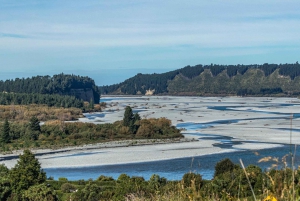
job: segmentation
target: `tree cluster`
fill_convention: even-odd
[[[128,79],[121,83],[108,86],[104,86],[100,87],[101,94],[109,94],[116,91],[120,89],[122,94],[145,94],[147,90],[151,89],[155,89],[155,93],[158,94],[168,93],[167,87],[168,85],[168,81],[174,79],[176,75],[181,74],[189,79],[191,79],[199,75],[203,72],[204,69],[203,69],[202,65],[197,65],[193,67],[187,66],[181,69],[176,70],[165,73],[159,74],[153,73],[155,74],[142,74],[140,73],[133,77],[129,79]]]
[[[44,148],[49,148],[83,144],[107,141],[109,140],[124,139],[160,139],[181,138],[182,136],[179,129],[174,126],[172,126],[171,121],[165,118],[153,119],[140,119],[140,117],[137,113],[133,114],[131,109],[129,106],[125,112],[123,121],[118,121],[112,124],[108,123],[104,124],[99,124],[76,122],[68,123],[60,120],[48,121],[41,125],[39,120],[34,116],[27,122],[5,122],[2,127],[4,127],[0,140],[6,145],[2,147],[3,151],[21,148],[39,147]],[[9,128],[5,130],[7,123]]]
[[[211,72],[214,77],[221,73],[221,72],[225,70],[225,67],[221,65],[211,65],[209,68]]]
[[[130,131],[134,134],[136,134],[137,131],[140,125],[139,126],[139,122],[141,119],[138,113],[133,114],[132,109],[130,106],[126,106],[124,114],[123,122],[123,126],[128,127]]]
[[[93,94],[95,103],[99,103],[100,97],[100,93],[98,88],[92,79],[88,77],[71,75],[60,73],[62,74],[54,75],[53,77],[49,76],[37,76],[30,78],[17,78],[13,80],[0,81],[0,92],[26,93],[27,94],[50,94],[69,95],[73,94],[78,98],[76,93],[74,94],[71,90],[78,89],[92,89]],[[84,101],[90,101],[89,99]]]
[[[275,70],[279,69],[279,75],[285,76],[289,76],[293,80],[300,75],[300,66],[298,62],[294,64],[270,64],[266,63],[262,65],[253,64],[247,65],[215,65],[217,64],[205,65],[187,66],[181,69],[176,70],[165,73],[159,74],[140,74],[140,73],[133,77],[124,81],[122,83],[109,86],[104,86],[100,87],[101,93],[104,94],[128,94],[132,95],[139,94],[145,94],[147,89],[155,89],[155,94],[165,94],[169,92],[169,86],[170,82],[174,80],[176,76],[180,75],[189,80],[193,79],[197,79],[202,72],[206,69],[208,69],[213,77],[218,77],[224,70],[229,78],[239,75],[244,75],[248,70],[253,69],[257,69],[263,72],[263,75],[266,77],[270,76]],[[230,93],[227,91],[221,91],[218,93]],[[252,91],[253,93],[259,95],[258,91]],[[269,88],[275,88],[278,86],[269,86]],[[268,88],[265,86],[261,86],[261,88]],[[273,89],[271,92],[275,92]]]
[[[46,185],[46,176],[45,172],[41,169],[41,165],[32,152],[28,150],[24,150],[23,154],[19,156],[19,159],[16,165],[10,170],[3,165],[0,165],[0,200],[27,201],[54,201],[58,200],[56,194],[52,188]]]
[[[279,72],[281,75],[288,76],[293,80],[300,75],[300,65],[297,61],[295,64],[280,64]]]
[[[78,99],[73,96],[62,95],[54,94],[48,94],[28,93],[9,93],[5,92],[1,93],[0,91],[0,105],[24,105],[37,104],[46,105],[50,107],[55,106],[55,107],[59,107],[70,108],[70,107],[83,108],[84,104],[83,100]]]

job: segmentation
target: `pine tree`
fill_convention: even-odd
[[[44,171],[41,168],[41,166],[38,160],[37,160],[32,152],[28,150],[24,150],[23,155],[20,155],[17,163],[14,168],[13,167],[9,173],[9,175],[10,179],[14,194],[15,193],[19,195],[21,191],[26,190],[31,186],[43,183],[46,179],[46,175]]]
[[[89,104],[89,107],[90,109],[94,109],[94,101],[91,97]]]
[[[129,128],[131,132],[131,133],[136,134],[137,130],[138,130],[139,126],[137,123],[140,119],[141,121],[140,115],[138,113],[134,114],[133,113],[132,108],[130,106],[126,106],[124,114],[123,122],[123,126],[129,127]]]
[[[34,116],[30,119],[29,126],[32,131],[40,131],[40,124],[39,126],[40,123],[38,119],[36,119],[38,118]]]
[[[8,143],[10,141],[9,137],[10,127],[9,123],[7,119],[6,118],[3,126],[3,128],[1,138],[1,142],[4,143]]]
[[[126,106],[123,120],[123,126],[131,127],[129,126],[132,125],[132,121],[134,116],[132,110],[133,109],[129,106]]]

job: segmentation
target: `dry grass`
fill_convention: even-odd
[[[0,105],[0,120],[9,119],[7,120],[14,121],[28,121],[32,116],[36,116],[40,121],[55,120],[61,120],[66,121],[78,119],[80,117],[82,117],[82,110],[77,108],[70,108],[54,107],[50,107],[43,105],[38,105],[32,104],[34,105]]]

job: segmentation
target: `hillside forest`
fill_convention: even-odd
[[[86,101],[90,102],[91,100],[98,105],[100,98],[100,93],[98,88],[95,84],[94,80],[90,78],[85,76],[81,76],[71,75],[61,73],[57,75],[52,76],[35,76],[31,78],[17,78],[13,80],[0,81],[0,92],[7,93],[13,93],[16,95],[1,95],[0,98],[1,104],[7,102],[17,104],[23,101],[26,103],[38,103],[54,105],[57,100],[61,105],[68,104],[74,100],[69,100],[65,97],[66,98],[55,96],[48,96],[51,95],[58,95],[73,96],[79,100]],[[79,105],[77,106],[82,106],[81,103],[75,103]],[[42,94],[46,96],[40,96],[37,94]]]
[[[165,73],[159,74],[142,74],[140,73],[133,77],[128,79],[121,83],[108,86],[101,86],[100,88],[101,94],[130,95],[134,95],[145,94],[147,90],[155,90],[155,95],[195,95],[204,96],[227,95],[250,96],[298,96],[300,93],[300,64],[297,62],[293,64],[270,64],[266,63],[261,65],[256,64],[250,65],[216,65],[218,64],[205,65],[187,66],[183,68]]]

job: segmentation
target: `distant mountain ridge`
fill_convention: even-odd
[[[128,79],[121,83],[108,86],[99,86],[101,94],[106,95],[135,95],[146,94],[147,90],[155,91],[153,94],[162,95],[200,95],[204,96],[215,95],[238,95],[243,96],[247,95],[262,96],[266,95],[277,96],[296,96],[300,94],[300,66],[298,62],[291,64],[270,64],[266,63],[261,65],[256,64],[250,65],[205,65],[187,66],[183,68],[160,74],[142,74],[140,73],[133,77]]]

